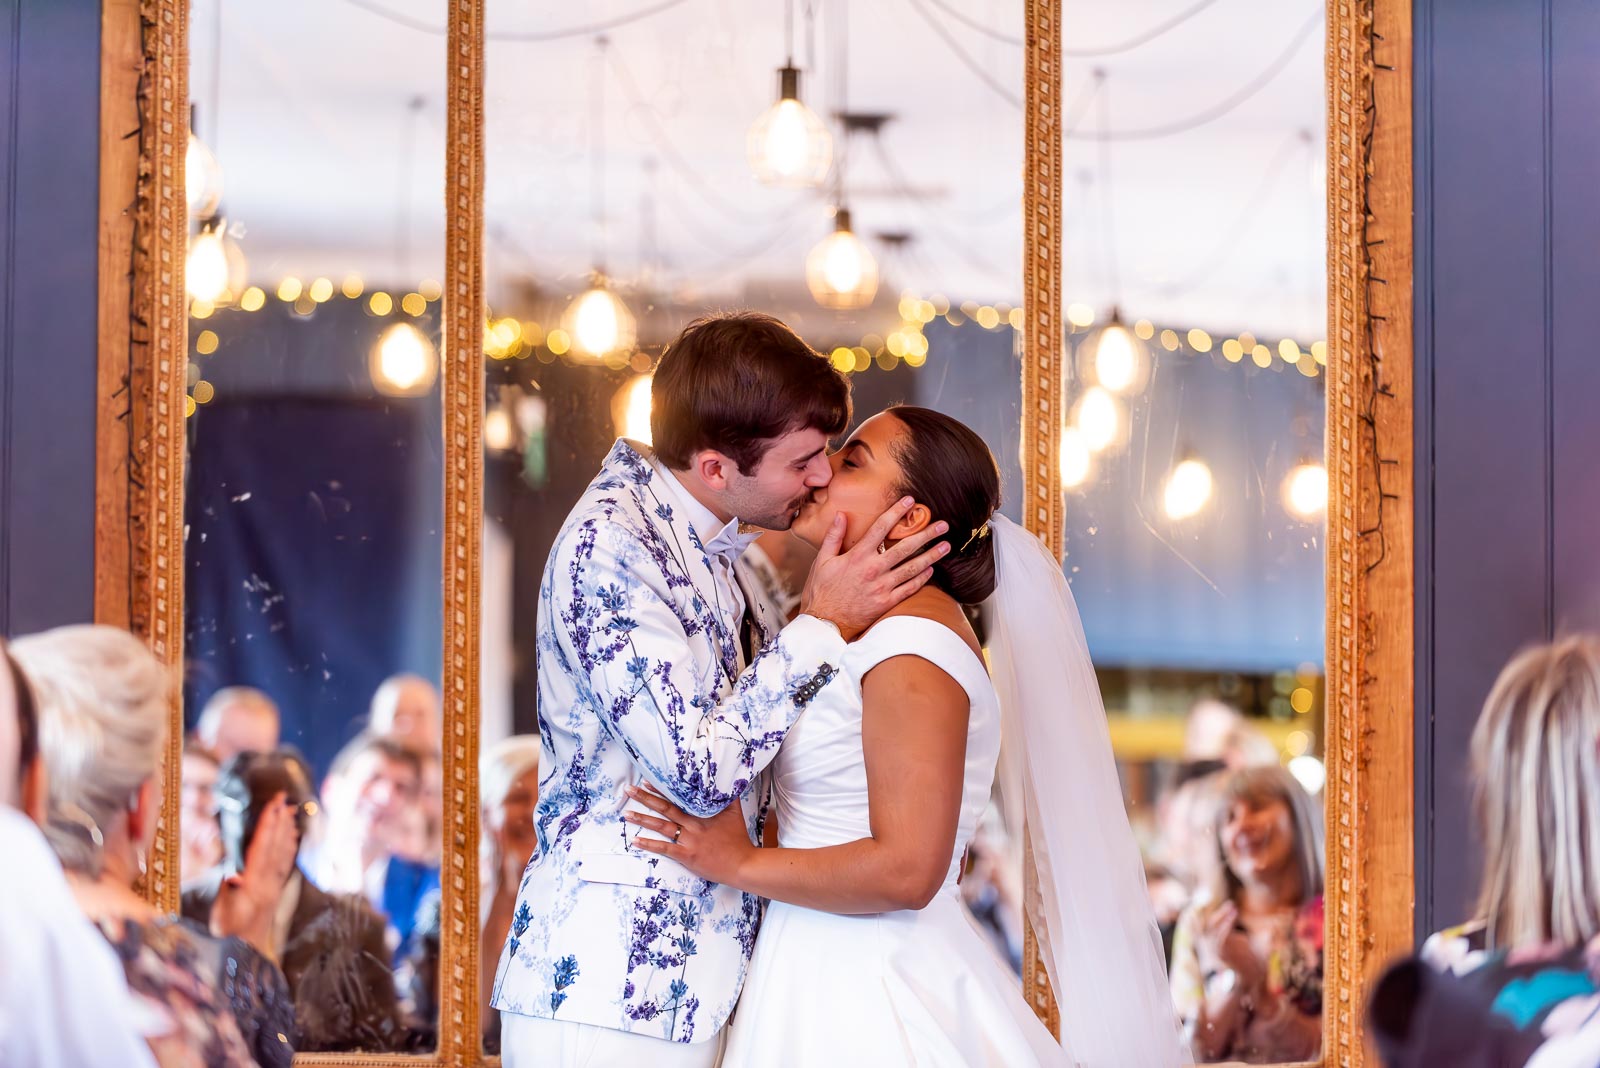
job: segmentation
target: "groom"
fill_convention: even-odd
[[[836,679],[847,641],[922,585],[940,548],[916,554],[944,531],[942,522],[880,554],[876,549],[911,503],[900,501],[850,553],[838,554],[844,524],[838,520],[816,559],[794,622],[754,619],[732,565],[761,530],[785,530],[809,494],[832,478],[825,445],[850,422],[849,383],[786,326],[770,316],[748,313],[703,318],[689,325],[661,358],[653,383],[652,448],[620,440],[558,534],[544,573],[538,614],[539,720],[543,743],[536,852],[522,879],[512,927],[498,967],[492,1001],[502,1014],[506,1066],[711,1066],[741,986],[762,912],[759,898],[697,878],[669,859],[629,849],[637,828],[623,821],[627,786],[648,782],[688,812],[706,817],[739,802],[757,842],[765,809],[748,794],[805,706]]]

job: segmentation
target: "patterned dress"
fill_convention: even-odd
[[[239,939],[214,939],[180,920],[137,921],[103,919],[97,922],[122,964],[144,1033],[161,1068],[288,1068],[293,1058],[293,1007],[284,978],[277,968]]]

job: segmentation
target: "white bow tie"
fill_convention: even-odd
[[[741,529],[741,524],[736,520],[729,523],[703,546],[707,555],[724,558],[731,565],[765,532],[757,528],[751,528],[747,531]]]

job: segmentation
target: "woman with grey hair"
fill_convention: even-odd
[[[293,825],[287,808],[279,804],[214,914],[210,935],[155,910],[133,887],[145,871],[160,811],[160,764],[167,742],[171,675],[132,634],[107,626],[72,626],[17,640],[12,651],[38,698],[40,748],[49,781],[44,835],[64,867],[73,899],[114,948],[146,1028],[145,1038],[160,1066],[247,1068],[252,1064],[288,1066],[292,1058],[293,1010],[281,972],[253,946],[268,945],[280,869],[293,863]]]

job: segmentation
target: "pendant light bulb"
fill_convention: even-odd
[[[437,352],[432,342],[410,322],[399,322],[387,329],[372,350],[369,359],[369,373],[374,386],[380,393],[390,396],[415,396],[427,393],[434,383],[438,368]]]
[[[636,336],[635,319],[625,304],[608,286],[603,276],[597,273],[588,289],[570,304],[562,318],[562,327],[571,338],[574,353],[593,360],[600,360],[611,355],[632,350]]]
[[[202,141],[191,132],[188,138],[185,160],[185,189],[187,208],[191,218],[206,219],[214,215],[220,206],[223,194],[223,175],[216,157]]]
[[[229,289],[230,275],[230,261],[222,234],[217,229],[208,229],[198,233],[191,238],[185,265],[185,285],[188,295],[195,300],[215,305]]]
[[[751,168],[758,180],[769,186],[793,188],[817,187],[826,178],[833,154],[831,135],[822,120],[799,100],[799,70],[790,65],[779,69],[779,99],[759,117],[750,129],[747,140],[747,151]]]
[[[815,300],[822,306],[835,309],[856,309],[870,305],[876,293],[878,284],[878,269],[874,258],[863,242],[852,232],[850,212],[842,208],[837,211],[835,231],[812,249],[806,263],[807,284]]]

